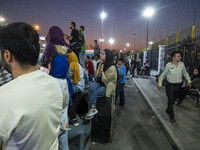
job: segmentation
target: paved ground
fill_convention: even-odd
[[[124,108],[120,107],[117,108],[117,114],[115,118],[115,123],[113,129],[113,140],[112,144],[102,145],[98,144],[94,145],[91,145],[90,150],[115,150],[113,149],[120,150],[171,150],[173,149],[168,139],[164,133],[161,127],[157,122],[157,121],[150,110],[147,106],[144,99],[136,87],[132,80],[129,80],[127,86],[125,89],[126,97],[127,102],[125,107]]]
[[[144,94],[155,109],[154,113],[155,112],[157,112],[160,119],[165,128],[166,128],[167,132],[171,134],[172,138],[174,138],[180,147],[181,150],[200,150],[199,142],[200,140],[200,108],[197,108],[196,105],[195,101],[190,99],[185,99],[181,105],[179,106],[174,105],[176,123],[171,123],[168,116],[165,112],[165,111],[167,107],[167,98],[165,93],[165,89],[164,86],[160,92],[157,89],[157,83],[156,81],[152,79],[138,78],[134,78],[135,82],[139,85]]]

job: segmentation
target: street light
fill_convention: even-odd
[[[102,20],[106,18],[107,14],[104,12],[101,13],[101,18]]]
[[[100,42],[104,42],[105,40],[104,39],[100,39]]]
[[[5,20],[5,18],[1,17],[0,18],[0,22],[4,22]]]
[[[147,7],[143,13],[143,17],[144,16],[148,18],[150,18],[154,15],[155,11],[154,8],[150,8],[150,6],[148,9]]]
[[[129,47],[130,45],[131,44],[127,43],[126,46]]]
[[[114,39],[110,38],[109,41],[109,42],[112,46],[114,43]]]
[[[107,14],[103,11],[100,16],[101,17],[102,29],[101,39],[103,39],[103,20],[107,17]],[[103,50],[103,40],[101,42],[101,50]]]
[[[39,30],[41,28],[37,25],[35,25],[34,28],[35,30]]]
[[[153,45],[153,42],[151,41],[150,40],[149,45]]]
[[[146,8],[143,13],[143,17],[144,15],[147,19],[147,31],[146,44],[146,51],[148,48],[148,32],[149,28],[148,30],[149,26],[149,18],[150,18],[154,15],[155,11],[154,8],[149,8],[151,7],[147,8]]]

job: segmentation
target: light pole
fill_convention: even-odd
[[[136,34],[134,32],[133,36],[134,40],[134,52],[135,50],[136,44],[135,40]]]
[[[148,44],[148,36],[149,32],[148,34],[149,30],[149,20],[154,14],[155,10],[152,8],[148,8],[144,10],[143,15],[144,16],[147,18],[147,27],[146,42],[146,51],[144,51],[143,56],[143,63],[145,63],[147,58],[147,54],[148,46],[149,42]]]
[[[100,16],[101,18],[102,27],[101,40],[100,39],[101,43],[101,50],[103,50],[103,20],[106,18],[107,14],[103,11]]]
[[[154,15],[155,11],[153,8],[149,8],[145,9],[145,11],[143,13],[143,17],[144,15],[147,19],[147,29],[146,42],[146,51],[148,48],[148,36],[149,32],[148,34],[149,30],[149,19]]]

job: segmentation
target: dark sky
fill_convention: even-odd
[[[5,17],[8,23],[19,21],[27,22],[32,25],[37,24],[42,28],[39,30],[39,34],[46,35],[50,26],[56,25],[62,28],[64,32],[70,34],[69,25],[71,21],[75,21],[78,27],[83,24],[86,28],[85,32],[87,36],[87,45],[92,44],[94,39],[99,39],[101,32],[101,25],[100,12],[104,9],[108,16],[104,21],[104,25],[105,47],[110,48],[112,47],[108,44],[108,40],[111,36],[116,41],[112,48],[119,49],[124,49],[127,42],[129,42],[132,46],[128,49],[133,49],[133,34],[136,33],[136,48],[137,50],[145,48],[146,32],[146,19],[142,15],[142,11],[148,6],[153,6],[156,10],[156,14],[151,18],[149,26],[149,39],[153,41],[161,38],[162,37],[166,37],[167,33],[167,29],[169,29],[169,35],[181,30],[182,23],[183,21],[183,28],[191,26],[192,27],[195,9],[197,12],[197,18],[196,23],[200,23],[200,0],[0,0],[0,15]]]

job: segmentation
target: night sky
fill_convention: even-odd
[[[197,18],[196,23],[200,24],[200,0],[0,0],[0,16],[6,17],[6,23],[20,21],[28,23],[32,25],[38,24],[40,27],[39,34],[46,35],[50,26],[56,25],[62,28],[65,33],[70,34],[69,25],[71,21],[75,21],[78,27],[83,24],[86,28],[85,32],[87,36],[87,49],[90,49],[88,44],[93,44],[93,39],[99,39],[101,34],[101,24],[100,13],[104,10],[108,15],[104,22],[104,32],[105,40],[104,48],[124,49],[127,42],[131,44],[129,49],[133,49],[133,34],[136,33],[136,50],[145,48],[146,32],[146,25],[147,19],[142,16],[142,11],[148,6],[153,6],[156,10],[155,15],[151,18],[149,26],[149,40],[154,41],[167,36],[167,29],[169,29],[169,35],[181,30],[182,23],[184,28],[191,26],[192,27],[195,9],[197,12]],[[111,47],[108,43],[108,39],[112,36],[116,43]]]

